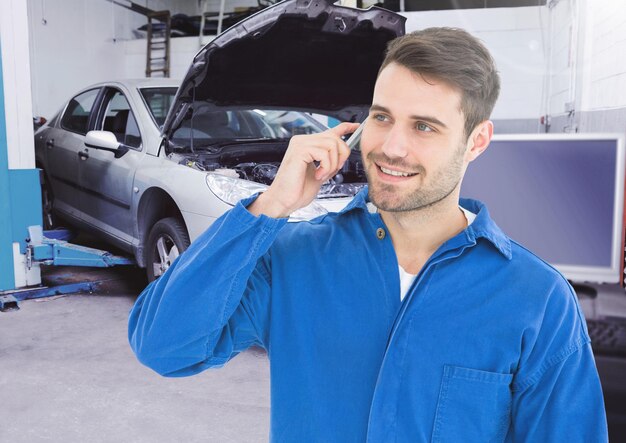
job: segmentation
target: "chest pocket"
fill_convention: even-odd
[[[510,388],[513,375],[489,372],[474,369],[445,365],[444,372],[437,407],[432,438],[432,443],[464,442],[504,442],[509,425],[512,399]]]

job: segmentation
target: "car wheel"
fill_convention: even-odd
[[[42,219],[43,223],[43,230],[52,230],[58,227],[57,219],[53,213],[53,205],[54,197],[50,188],[50,186],[46,176],[44,175],[42,179],[41,188]]]
[[[190,243],[189,237],[184,223],[179,219],[174,217],[170,217],[159,220],[153,227],[150,232],[146,246],[147,250],[146,264],[148,281],[150,282],[161,276],[170,266],[179,255],[186,250]]]

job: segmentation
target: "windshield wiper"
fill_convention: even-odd
[[[213,139],[205,141],[201,144],[194,144],[194,149],[220,148],[231,145],[247,144],[252,143],[267,143],[286,142],[290,140],[290,138],[234,138],[229,139]],[[198,141],[196,138],[196,143]]]
[[[204,139],[199,144],[198,139],[195,139],[194,146],[192,151],[190,146],[179,142],[183,141],[179,139],[175,142],[170,140],[170,149],[181,153],[199,151],[206,152],[213,154],[220,152],[223,147],[235,145],[252,144],[267,144],[284,143],[288,142],[290,138],[233,138],[229,139]]]

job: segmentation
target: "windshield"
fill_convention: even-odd
[[[139,90],[144,99],[154,121],[160,129],[162,128],[168,112],[177,91],[177,87],[160,87],[156,88],[143,88]]]
[[[217,109],[213,106],[203,103],[196,103],[193,108],[188,111],[186,116],[172,134],[171,141],[180,148],[192,147],[197,148],[232,142],[283,140],[288,139],[294,135],[318,133],[328,128],[308,113],[293,111],[270,109]]]

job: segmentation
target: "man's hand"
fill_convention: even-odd
[[[259,196],[247,209],[256,216],[262,214],[275,218],[288,216],[295,211],[310,204],[316,197],[323,183],[335,175],[341,168],[350,154],[349,146],[340,137],[353,132],[358,128],[359,123],[342,123],[335,127],[317,134],[305,135],[297,135],[292,137],[276,176],[270,188]],[[317,168],[314,162],[320,162]]]

